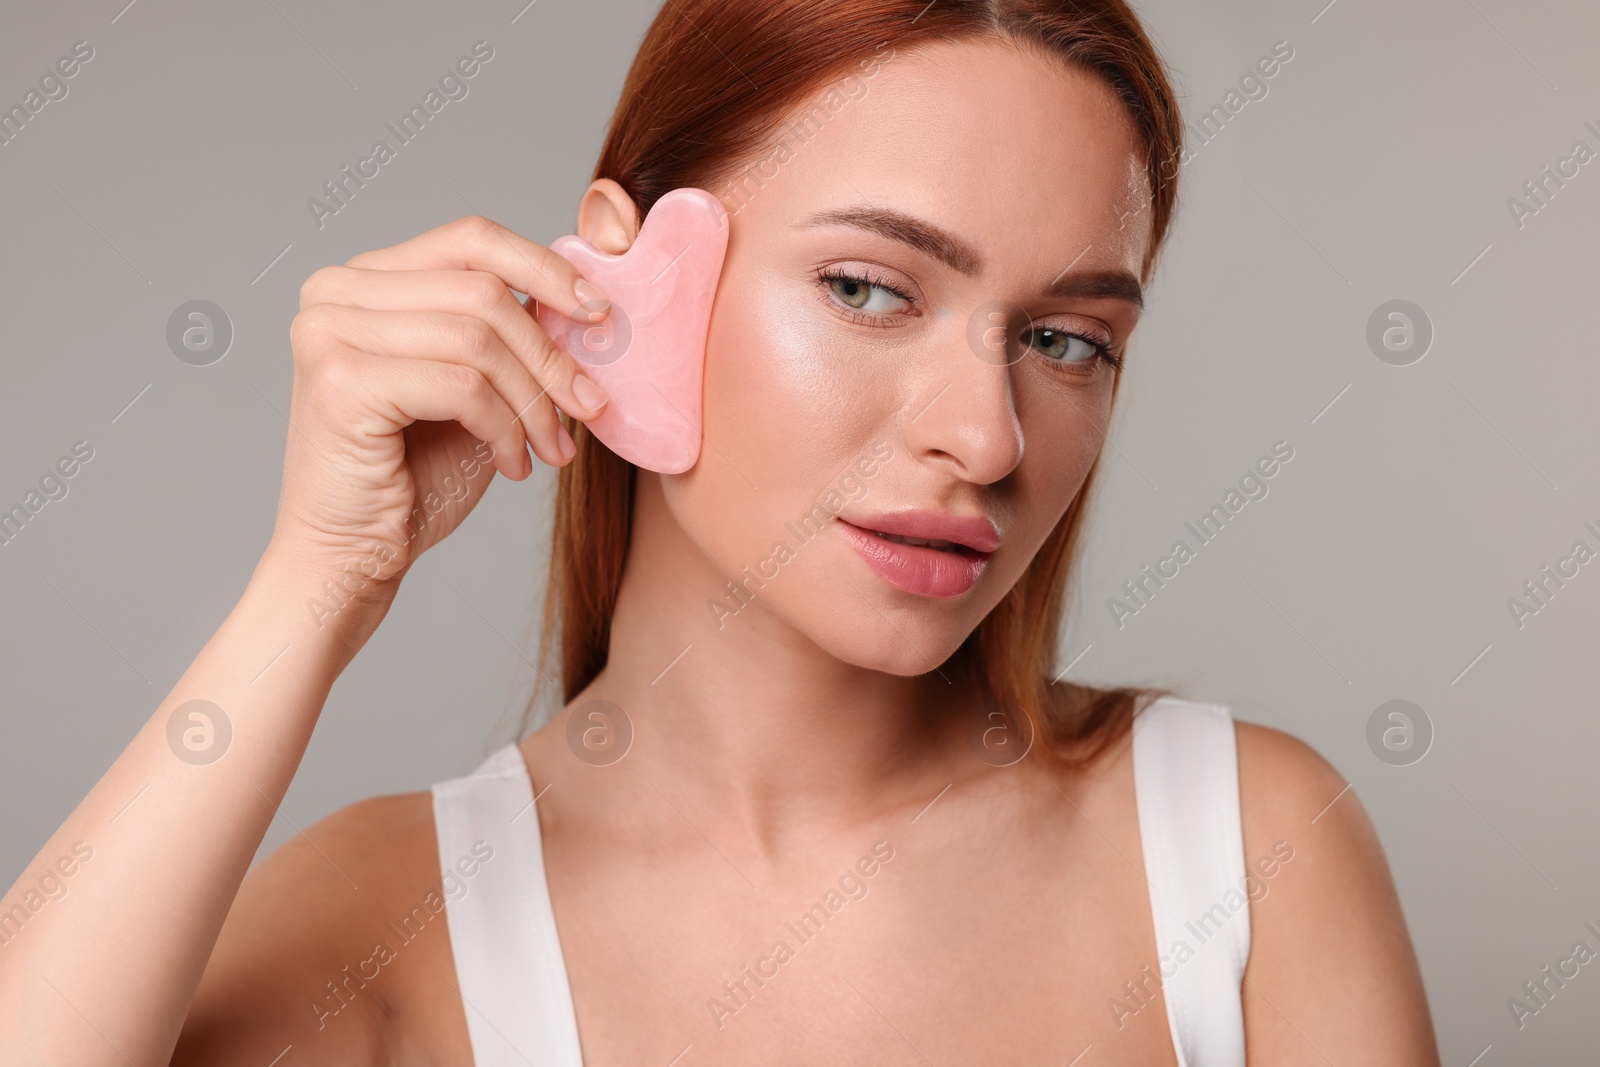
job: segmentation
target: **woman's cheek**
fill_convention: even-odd
[[[1111,394],[1109,386],[1073,396],[1061,396],[1057,391],[1045,390],[1023,418],[1025,446],[1022,482],[1030,487],[1027,496],[1041,512],[1041,525],[1051,529],[1078,494],[1102,447],[1111,416]]]
[[[704,400],[705,443],[696,467],[680,478],[669,480],[669,501],[678,520],[719,568],[732,575],[744,564],[770,555],[775,541],[792,537],[785,524],[806,513],[828,486],[850,470],[876,430],[869,408],[882,402],[885,385],[860,366],[838,326],[823,320],[830,313],[820,306],[806,307],[792,294],[782,298],[779,286],[754,284],[720,291],[708,338]]]
[[[860,332],[823,307],[816,297],[796,286],[767,285],[739,300],[716,320],[707,370],[706,405],[708,435],[716,441],[719,428],[772,471],[774,481],[791,484],[793,491],[808,492],[803,475],[821,484],[834,476],[841,463],[854,456],[894,405],[892,379],[881,373],[890,361],[873,358],[872,346],[852,335]]]

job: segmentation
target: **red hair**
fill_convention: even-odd
[[[1039,47],[1101,80],[1116,92],[1136,130],[1148,177],[1151,238],[1141,272],[1148,282],[1175,209],[1182,134],[1181,115],[1162,61],[1125,0],[842,0],[820,5],[811,0],[668,0],[649,28],[630,70],[593,175],[614,179],[629,193],[643,217],[663,193],[686,186],[739,193],[731,181],[780,140],[798,108],[833,82],[884,58],[925,42],[999,38]],[[1081,489],[1020,579],[944,665],[979,679],[986,703],[1027,717],[1044,743],[1033,748],[1073,765],[1087,764],[1121,737],[1156,690],[1052,685],[1065,590],[1084,514],[1099,465],[1097,457]],[[570,702],[604,667],[631,524],[635,468],[595,439],[581,422],[565,417],[578,451],[559,471],[550,562],[540,642],[540,675],[558,655],[563,703]]]

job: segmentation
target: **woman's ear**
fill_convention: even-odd
[[[581,199],[579,207],[577,235],[600,251],[613,255],[620,255],[626,252],[636,239],[641,223],[637,206],[621,185],[608,177],[593,181]]]

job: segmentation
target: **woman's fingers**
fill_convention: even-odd
[[[609,300],[568,261],[550,249],[476,214],[458,219],[391,247],[362,253],[347,261],[346,266],[382,270],[472,270],[492,272],[513,289],[526,294],[576,321],[601,321],[609,311]]]
[[[607,400],[603,390],[582,372],[580,363],[553,342],[498,275],[477,270],[395,271],[332,265],[315,272],[301,289],[302,305],[326,302],[383,310],[426,309],[482,318],[549,394],[538,399],[541,410],[552,407],[551,396],[568,413],[585,422],[601,413]]]
[[[389,425],[377,425],[365,428],[378,435],[421,421],[456,421],[472,435],[492,446],[495,467],[509,478],[519,479],[531,472],[523,430],[500,391],[478,369],[456,362],[422,359],[397,360],[352,346],[341,346],[320,360],[314,372],[336,395],[364,397],[367,406]]]
[[[486,273],[495,276],[509,290],[520,292],[578,322],[600,321],[609,313],[610,305],[569,261],[547,248],[481,216],[466,216],[388,248],[362,253],[347,261],[344,267],[369,271],[410,272]],[[581,419],[597,414],[595,402],[605,394],[586,376],[581,376],[581,365],[539,331],[531,307],[524,307],[511,296],[540,339],[533,353],[545,370],[535,370],[557,407]]]
[[[505,407],[506,424],[492,440],[468,426],[482,441],[502,440],[505,434],[515,434],[517,451],[525,439],[542,461],[553,466],[563,465],[568,457],[561,444],[567,433],[558,421],[547,390],[486,319],[475,315],[429,310],[383,310],[339,304],[314,304],[308,311],[315,316],[315,326],[346,347],[408,361],[421,360],[453,364],[471,369],[496,391]],[[516,300],[501,286],[512,306]]]

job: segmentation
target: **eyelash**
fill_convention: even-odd
[[[881,289],[909,302],[913,302],[913,297],[886,279],[869,271],[854,273],[835,268],[825,268],[816,273],[821,298],[853,321],[868,325],[882,325],[886,316],[870,314],[841,304],[829,292],[829,283],[839,281],[851,282]],[[1109,346],[1081,333],[1061,330],[1063,334],[1084,341],[1095,350],[1096,358],[1110,366],[1114,372],[1120,371],[1125,357],[1110,351]],[[1046,363],[1059,367],[1065,365],[1063,361],[1042,357]],[[1057,373],[1080,374],[1084,372],[1057,369]]]

